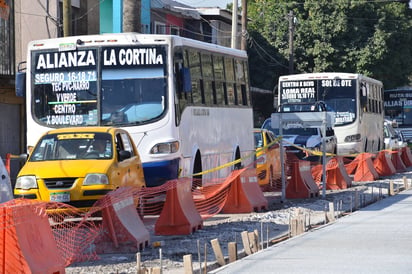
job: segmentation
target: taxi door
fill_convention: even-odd
[[[117,165],[117,170],[113,176],[115,187],[130,186],[135,186],[144,187],[145,185],[143,170],[141,162],[140,157],[134,144],[127,132],[118,131],[120,132],[116,132],[115,139],[115,150]]]

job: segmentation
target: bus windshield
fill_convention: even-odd
[[[324,102],[326,106],[326,111],[330,111],[335,112],[335,126],[339,126],[349,124],[354,122],[357,115],[356,109],[357,88],[355,79],[345,79],[341,78],[327,79],[303,79],[282,81],[280,85],[280,104],[285,105],[292,105],[296,107],[313,104],[317,102]]]
[[[167,99],[166,62],[166,46],[139,46],[88,48],[67,51],[56,49],[32,52],[33,88],[32,113],[33,117],[38,123],[48,127],[111,125],[125,126],[148,123],[160,118],[166,110]]]
[[[339,79],[340,81],[338,85],[335,78],[334,83],[337,85],[333,86],[329,86],[325,80],[318,80],[318,91],[319,99],[325,103],[327,107],[327,111],[331,111],[335,112],[335,121],[334,125],[337,126],[349,124],[355,121],[356,117],[356,80],[347,80]],[[341,83],[345,83],[344,85]]]
[[[152,120],[161,116],[165,109],[166,89],[166,80],[162,68],[148,68],[143,71],[138,69],[122,70],[102,70],[102,125],[143,123]]]

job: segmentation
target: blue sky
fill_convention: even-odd
[[[233,2],[233,0],[174,0],[176,1],[190,6],[197,7],[215,7],[226,8],[226,5]],[[240,6],[241,0],[238,0],[238,6]]]

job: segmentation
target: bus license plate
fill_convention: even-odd
[[[70,193],[68,192],[62,192],[60,193],[51,193],[50,196],[50,201],[59,202],[69,202],[70,200]]]

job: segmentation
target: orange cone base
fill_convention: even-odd
[[[6,203],[0,209],[0,213],[3,218],[0,236],[0,261],[2,273],[11,273],[54,274],[65,273],[65,263],[64,258],[60,255],[45,209],[39,210],[40,206],[34,202],[24,202],[21,204],[16,204],[16,200],[12,200],[8,202],[11,206],[7,206]]]
[[[292,177],[288,180],[286,188],[286,198],[290,199],[299,198],[308,198],[317,197],[319,194],[319,188],[312,176],[310,162],[304,161],[300,161],[292,163]]]
[[[233,180],[230,184],[230,188],[228,193],[228,197],[221,212],[233,214],[238,213],[246,213],[257,212],[268,208],[268,201],[264,196],[262,191],[258,183],[256,173],[256,169],[244,169],[233,171]]]
[[[377,156],[374,161],[374,167],[377,172],[380,176],[389,176],[396,173],[396,170],[392,162],[391,157],[391,156],[388,151],[384,150],[378,152]]]
[[[112,253],[137,252],[142,250],[149,245],[149,241],[150,237],[149,233],[138,214],[132,196],[118,202],[117,201],[110,206],[103,209],[102,212],[103,222],[102,235],[95,240],[96,252],[97,254]],[[111,192],[108,197],[110,198]]]
[[[167,191],[165,204],[159,217],[155,224],[155,235],[188,235],[195,232],[203,227],[203,221],[195,206],[191,191],[191,182],[189,178],[182,178],[177,181],[176,187],[173,188]]]

